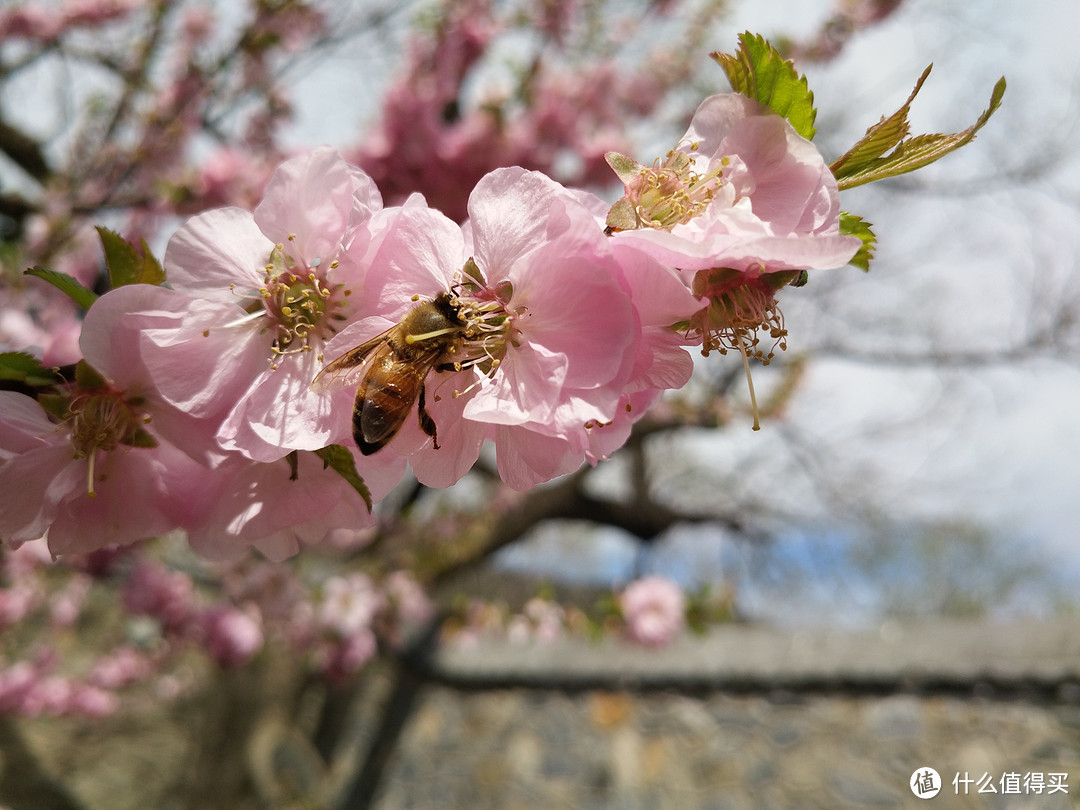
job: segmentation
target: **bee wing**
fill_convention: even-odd
[[[361,381],[365,362],[374,350],[379,346],[384,343],[388,334],[392,330],[387,331],[349,350],[322,368],[312,381],[311,386],[313,390],[325,392],[343,386],[355,386]]]

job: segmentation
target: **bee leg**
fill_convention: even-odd
[[[425,389],[425,385],[421,384],[419,393],[418,412],[418,416],[421,429],[428,435],[433,438],[433,449],[439,449],[436,424],[426,410]]]

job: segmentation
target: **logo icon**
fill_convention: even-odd
[[[934,797],[940,792],[942,785],[941,778],[937,771],[929,767],[924,766],[917,769],[912,775],[909,783],[913,794],[921,799],[929,799]]]

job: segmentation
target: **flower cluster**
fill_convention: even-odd
[[[400,569],[374,580],[359,572],[325,578],[300,573],[291,567],[256,559],[216,562],[192,556],[179,546],[179,538],[168,538],[149,553],[150,546],[128,547],[69,559],[71,576],[60,580],[44,545],[30,543],[13,550],[0,546],[0,632],[8,631],[0,655],[0,714],[37,715],[104,715],[117,710],[125,693],[139,685],[161,697],[178,695],[193,687],[190,652],[201,651],[220,669],[239,669],[282,649],[316,673],[334,681],[350,676],[366,664],[380,646],[403,646],[435,613],[415,578]],[[74,636],[89,633],[107,639],[92,657],[69,655]],[[171,567],[156,559],[164,549]],[[26,628],[44,628],[46,633],[26,632]]]
[[[731,596],[705,588],[692,592],[684,591],[678,583],[664,576],[652,574],[631,581],[617,591],[601,594],[593,614],[576,605],[564,605],[542,596],[533,596],[516,612],[510,612],[504,603],[472,599],[443,625],[443,637],[459,647],[474,648],[486,641],[505,641],[513,644],[550,643],[566,638],[596,638],[604,634],[631,644],[649,647],[662,647],[675,641],[687,631],[701,632],[711,624],[731,621]]]
[[[762,99],[736,94],[710,96],[700,105],[685,134],[665,157],[647,166],[617,152],[606,155],[625,192],[614,205],[521,167],[500,168],[483,175],[469,194],[465,224],[454,221],[416,194],[389,208],[372,178],[328,146],[291,158],[275,170],[255,211],[229,206],[195,215],[171,238],[162,265],[113,234],[101,233],[114,289],[99,297],[64,274],[35,270],[87,305],[74,372],[56,384],[41,364],[17,373],[38,396],[0,390],[0,492],[13,493],[0,516],[0,540],[14,546],[46,535],[51,553],[83,552],[182,529],[198,553],[228,559],[253,546],[274,560],[340,533],[361,533],[375,523],[371,508],[397,485],[408,467],[425,486],[450,487],[470,470],[490,444],[499,476],[510,488],[522,491],[606,458],[626,441],[632,426],[666,391],[684,386],[694,369],[688,348],[740,354],[767,362],[788,335],[776,293],[814,271],[854,262],[866,267],[873,236],[857,217],[840,215],[838,179],[853,185],[915,168],[901,149],[905,126],[874,130],[830,167],[811,142],[813,111],[805,82],[792,71],[778,79],[797,98],[782,115]],[[739,57],[719,57],[736,87],[755,69],[772,69],[763,41],[745,37]],[[1001,84],[979,123],[961,136],[926,136],[925,163],[966,142],[1000,102]],[[221,615],[207,631],[223,638],[258,640],[242,617]],[[892,145],[897,157],[877,158]]]
[[[626,184],[626,196],[609,211],[600,199],[520,168],[497,169],[479,180],[468,201],[469,220],[461,227],[417,195],[386,209],[372,180],[327,146],[280,165],[255,211],[224,207],[194,216],[171,238],[163,261],[168,286],[138,283],[118,287],[93,302],[82,326],[80,374],[51,414],[24,395],[2,391],[0,489],[27,492],[0,519],[0,538],[16,544],[47,535],[53,554],[94,549],[183,528],[194,548],[213,559],[233,556],[252,544],[271,557],[283,557],[337,529],[361,530],[373,522],[363,496],[378,500],[396,486],[408,463],[422,484],[449,487],[474,465],[486,441],[494,444],[497,472],[511,488],[523,490],[609,456],[662,391],[684,385],[693,369],[686,345],[753,347],[753,330],[776,321],[771,273],[841,265],[854,255],[860,240],[838,234],[837,186],[819,153],[781,117],[738,95],[706,99],[679,147],[659,166],[625,169],[625,159],[611,159]],[[362,480],[360,491],[315,453],[351,444],[353,435],[361,453],[349,450],[346,466]]]

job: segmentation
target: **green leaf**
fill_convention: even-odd
[[[739,36],[739,47],[736,54],[712,53],[712,57],[723,69],[734,91],[756,100],[785,118],[801,136],[811,140],[815,132],[816,111],[806,78],[798,74],[790,60],[785,60],[779,52],[761,36],[745,32]]]
[[[60,377],[53,371],[43,366],[39,360],[28,353],[22,352],[2,352],[0,356],[0,380],[9,381],[15,381],[31,387],[44,387],[53,385],[61,381]]]
[[[153,254],[145,239],[140,239],[140,245],[143,262],[141,278],[140,283],[159,285],[166,281],[166,275],[160,263]]]
[[[59,422],[65,421],[70,415],[70,408],[71,396],[64,394],[38,394],[37,399],[39,405]]]
[[[106,228],[98,226],[97,230],[102,244],[111,288],[140,283],[159,285],[165,280],[165,275],[160,264],[150,250],[145,240],[141,240],[141,252],[117,233]]]
[[[83,390],[89,391],[108,387],[108,382],[100,373],[84,360],[79,360],[75,366],[75,380],[78,387]]]
[[[871,228],[871,223],[866,222],[859,216],[846,212],[840,212],[840,234],[859,237],[864,242],[850,262],[848,263],[869,272],[870,263],[873,258],[876,242],[876,237]]]
[[[921,75],[908,99],[896,112],[869,128],[863,138],[830,166],[841,190],[906,173],[930,164],[971,141],[999,107],[1006,88],[1004,76],[995,84],[988,106],[972,126],[958,133],[948,134],[928,134],[908,137],[909,125],[907,118],[910,107],[932,68],[931,64]]]
[[[74,278],[64,273],[39,266],[35,266],[26,270],[23,274],[37,277],[51,284],[67,295],[79,306],[84,310],[88,310],[98,297],[96,293],[85,287]]]
[[[122,443],[128,446],[144,448],[153,448],[158,446],[158,441],[150,434],[142,428],[136,428],[131,434],[123,439]]]
[[[373,506],[371,494],[362,478],[357,472],[352,454],[348,449],[340,445],[330,445],[314,452],[324,463],[324,467],[334,468],[358,493],[362,497],[370,513]]]

